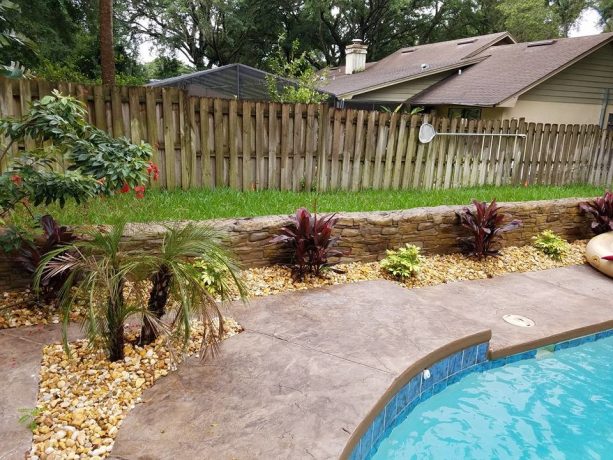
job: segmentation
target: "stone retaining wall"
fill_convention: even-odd
[[[457,223],[456,211],[460,211],[464,206],[441,206],[396,211],[374,212],[340,213],[337,229],[341,237],[340,247],[351,252],[343,261],[372,261],[384,258],[386,249],[395,249],[408,242],[422,247],[425,254],[458,252],[457,238],[467,234]],[[508,203],[501,203],[506,213],[524,222],[520,229],[504,235],[504,245],[522,245],[529,244],[533,235],[548,228],[570,241],[591,237],[589,219],[579,213],[578,204],[585,199],[564,199],[556,200]],[[261,217],[204,221],[227,235],[229,245],[245,267],[262,266],[283,261],[286,256],[279,246],[269,244],[269,240],[275,235],[280,227],[288,223],[288,216]],[[129,250],[155,250],[159,245],[164,228],[164,224],[129,224],[126,230],[125,242]],[[16,271],[6,259],[0,262],[0,289],[22,284]]]

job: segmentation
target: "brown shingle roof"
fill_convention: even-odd
[[[553,40],[551,44],[539,46],[528,43],[522,43],[492,47],[479,54],[484,60],[466,69],[460,74],[456,74],[421,92],[409,100],[410,104],[430,105],[448,104],[474,106],[492,106],[497,105],[510,98],[515,97],[609,42],[613,41],[613,33]]]
[[[470,64],[472,62],[477,62],[484,57],[474,57],[474,55],[500,41],[514,41],[506,31],[493,34],[404,48],[374,63],[368,63],[364,71],[350,75],[345,75],[343,67],[329,71],[326,81],[319,85],[320,89],[333,93],[340,97],[368,91],[382,86],[386,86],[410,79]],[[427,64],[429,69],[422,69],[422,64]]]

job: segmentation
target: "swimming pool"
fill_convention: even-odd
[[[456,383],[418,404],[406,415],[395,420],[367,456],[373,460],[390,459],[400,460],[418,458],[449,459],[590,459],[613,458],[613,336],[608,336],[592,342],[596,337],[589,337],[586,343],[574,347],[573,341],[555,346],[556,352],[541,350],[533,357],[480,372],[471,373]]]

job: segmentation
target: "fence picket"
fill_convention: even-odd
[[[355,110],[349,110],[346,111],[345,130],[345,136],[343,144],[343,149],[341,173],[341,180],[340,185],[342,190],[349,190],[351,182],[351,155],[354,150],[355,152],[355,128],[353,122],[356,114]]]
[[[368,120],[367,130],[366,134],[364,164],[363,168],[362,187],[364,189],[372,188],[372,165],[375,155],[377,138],[375,133],[377,128],[376,126],[377,112],[373,111],[369,113]]]
[[[362,161],[365,144],[365,128],[364,124],[366,111],[360,110],[357,114],[355,137],[355,146],[352,169],[351,191],[358,191],[360,188],[360,183],[362,168]]]
[[[375,152],[375,159],[372,185],[373,189],[380,189],[383,181],[383,170],[384,164],[383,164],[385,152],[387,144],[388,134],[387,120],[389,119],[389,115],[385,112],[379,113],[378,125],[377,146]]]
[[[396,151],[394,158],[394,164],[392,182],[392,188],[396,190],[400,188],[400,182],[402,178],[402,162],[406,149],[408,132],[407,131],[407,125],[408,117],[405,115],[401,115],[398,131],[398,137]]]
[[[316,136],[317,132],[316,130],[317,124],[315,118],[315,113],[317,109],[317,106],[313,104],[309,104],[307,108],[307,115],[305,139],[305,188],[308,192],[313,189],[314,169],[316,163],[314,160],[316,153]]]
[[[387,143],[384,156],[383,180],[382,185],[384,189],[388,189],[391,187],[393,170],[393,164],[396,147],[396,141],[398,128],[399,114],[395,111],[390,118],[390,126],[388,132]]]
[[[418,139],[418,128],[417,128],[420,116],[414,114],[410,119],[408,139],[405,156],[404,157],[404,165],[402,181],[402,188],[405,189],[409,188],[412,184],[412,176],[414,169],[413,160],[416,154]]]

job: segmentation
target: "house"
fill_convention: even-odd
[[[581,37],[546,40],[529,43],[518,43],[506,32],[418,46],[403,48],[377,62],[366,63],[366,47],[358,40],[347,47],[346,66],[330,70],[321,88],[334,93],[342,106],[363,108],[392,107],[401,104],[424,107],[426,111],[444,116],[491,119],[512,118],[524,118],[528,121],[559,123],[588,123],[613,126],[613,33]]]
[[[148,86],[157,87],[176,87],[187,90],[190,96],[212,97],[229,99],[262,100],[268,100],[267,77],[273,75],[267,72],[242,64],[230,64],[224,66],[151,82]],[[279,86],[296,85],[292,81],[274,75]]]

